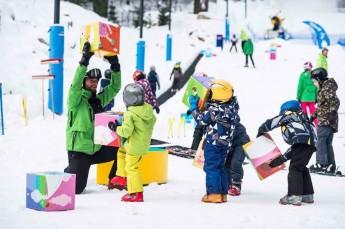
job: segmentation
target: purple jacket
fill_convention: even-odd
[[[141,79],[140,79],[135,82],[136,83],[142,86],[145,92],[145,102],[149,104],[154,108],[158,107],[157,101],[155,96],[152,92],[149,81],[145,78]]]

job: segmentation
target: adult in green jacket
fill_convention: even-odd
[[[124,112],[122,125],[118,127],[116,123],[113,123],[113,128],[122,139],[123,144],[118,153],[118,168],[115,179],[114,177],[111,182],[115,188],[122,189],[126,187],[128,192],[121,200],[131,202],[140,202],[144,201],[143,196],[143,187],[139,167],[140,158],[148,152],[154,125],[156,121],[152,106],[144,102],[145,95],[143,87],[138,84],[128,84],[124,89],[123,98],[127,108],[128,109]]]
[[[323,68],[328,71],[328,59],[327,61],[328,55],[328,50],[327,48],[323,48],[321,53],[318,56],[316,63],[316,68]]]
[[[250,38],[248,39],[244,42],[243,48],[243,52],[246,58],[245,66],[243,67],[248,67],[248,57],[250,57],[253,67],[255,68],[255,65],[252,57],[254,50],[254,46],[252,41]]]
[[[309,116],[315,112],[316,108],[316,101],[318,89],[317,88],[314,84],[311,78],[311,75],[312,65],[310,62],[306,62],[305,64],[304,62],[304,70],[300,75],[298,84],[297,95],[297,100],[300,102],[303,112]],[[315,119],[315,124],[317,124]]]
[[[111,65],[112,74],[110,83],[101,93],[96,94],[97,87],[101,74],[101,70],[96,68],[86,71],[89,61],[93,54],[90,50],[90,42],[85,42],[83,49],[83,54],[76,71],[71,85],[69,90],[67,103],[68,113],[66,129],[66,146],[68,153],[68,165],[64,171],[68,173],[76,174],[76,194],[82,193],[87,184],[89,169],[91,165],[116,160],[117,148],[106,146],[102,146],[94,144],[94,115],[103,111],[103,109],[115,96],[119,92],[121,85],[120,65],[117,56],[113,56],[105,57]],[[116,173],[116,162],[108,175],[110,180]]]

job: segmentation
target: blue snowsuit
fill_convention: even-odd
[[[232,144],[235,127],[238,117],[237,113],[238,111],[238,105],[236,97],[233,97],[230,101],[225,103],[209,102],[206,105],[206,109],[204,113],[200,113],[199,109],[195,109],[192,114],[199,124],[206,127],[206,144],[204,152],[205,161],[204,166],[204,170],[206,174],[206,190],[207,194],[227,194],[228,182],[227,173],[225,167],[225,162],[228,149]]]

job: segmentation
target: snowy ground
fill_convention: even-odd
[[[19,17],[30,18],[31,22],[23,23],[18,20],[12,23],[8,17],[3,17],[1,31],[12,36],[0,36],[0,41],[13,50],[2,57],[0,72],[1,80],[6,88],[4,98],[6,127],[4,136],[0,136],[0,157],[2,174],[0,172],[0,228],[220,228],[314,228],[344,228],[343,222],[345,178],[312,175],[315,191],[315,204],[300,207],[282,206],[276,202],[287,192],[287,171],[283,171],[272,176],[263,181],[259,180],[251,165],[246,165],[243,186],[243,194],[238,197],[229,197],[229,203],[217,205],[201,203],[200,199],[205,192],[204,172],[192,166],[190,160],[169,156],[168,184],[162,185],[152,185],[145,187],[145,203],[123,203],[119,200],[124,193],[116,190],[109,191],[104,187],[95,184],[95,167],[92,168],[85,194],[76,196],[76,210],[61,212],[39,212],[25,208],[25,176],[27,172],[46,171],[62,171],[67,163],[67,154],[65,150],[65,115],[57,116],[53,120],[50,113],[44,121],[41,116],[40,88],[29,80],[32,73],[43,70],[38,63],[46,54],[41,44],[31,42],[37,38],[33,33],[31,40],[18,36],[18,43],[28,44],[22,50],[38,50],[36,55],[21,52],[10,41],[17,30],[31,29],[33,24],[37,24],[37,34],[44,34],[49,24],[33,13],[26,14],[24,5],[19,4],[16,8],[7,3],[7,7]],[[199,50],[210,47],[215,55],[211,58],[202,58],[196,71],[204,72],[213,77],[227,79],[233,84],[241,107],[240,111],[241,121],[247,128],[250,137],[254,138],[260,124],[278,113],[280,104],[286,100],[295,98],[298,79],[304,62],[308,60],[314,63],[319,50],[309,42],[290,41],[286,42],[280,40],[256,42],[254,58],[257,68],[244,69],[244,56],[240,53],[228,53],[228,44],[222,52],[214,48],[215,34],[223,32],[223,20],[198,21],[190,14],[175,15],[174,30],[174,60],[181,60],[185,68]],[[152,63],[156,64],[164,89],[170,85],[168,77],[173,62],[164,63],[164,53],[166,28],[155,28],[143,31],[147,42],[147,69]],[[192,125],[187,125],[186,137],[177,138],[177,122],[174,127],[175,138],[167,140],[167,121],[170,116],[178,119],[179,114],[187,109],[181,102],[183,90],[161,107],[154,133],[155,138],[187,145],[191,143]],[[131,82],[131,77],[135,64],[135,42],[139,31],[123,28],[120,60],[122,65],[124,84]],[[345,100],[345,77],[345,50],[338,46],[331,46],[329,54],[329,74],[339,83],[338,95],[341,101]],[[62,10],[68,11],[75,22],[75,27],[66,33],[68,47],[77,39],[79,31],[74,31],[86,21],[98,20],[96,16],[63,1]],[[339,111],[340,122],[339,131],[334,138],[335,157],[339,166],[345,173],[345,106],[343,102]],[[66,48],[65,59],[65,84],[67,89],[79,55],[76,49]],[[25,128],[21,114],[21,98],[24,93],[31,102],[29,112],[30,118],[29,125]],[[267,51],[272,42],[282,45],[277,52],[278,60],[270,61]],[[283,141],[278,130],[271,133],[282,151],[288,147]],[[39,5],[44,9],[43,14],[50,10],[47,1],[33,1],[36,11]],[[187,31],[194,31],[207,38],[205,43],[198,41],[196,35],[189,37]],[[92,65],[101,66],[104,70],[108,65],[94,57]],[[122,108],[121,95],[116,98],[116,109]],[[182,27],[183,19],[188,18],[188,26]],[[20,54],[24,70],[16,58]],[[9,90],[13,90],[13,94],[9,95]],[[342,25],[339,20],[335,24]],[[311,164],[316,160],[313,156]]]

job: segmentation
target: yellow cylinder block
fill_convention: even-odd
[[[140,171],[142,178],[143,184],[146,185],[152,183],[159,183],[157,184],[167,183],[168,171],[168,152],[164,148],[158,147],[150,147],[148,153],[141,159],[140,166]],[[108,176],[113,163],[113,161],[105,163],[99,164],[98,163],[97,167],[96,184],[107,185],[109,180]]]

